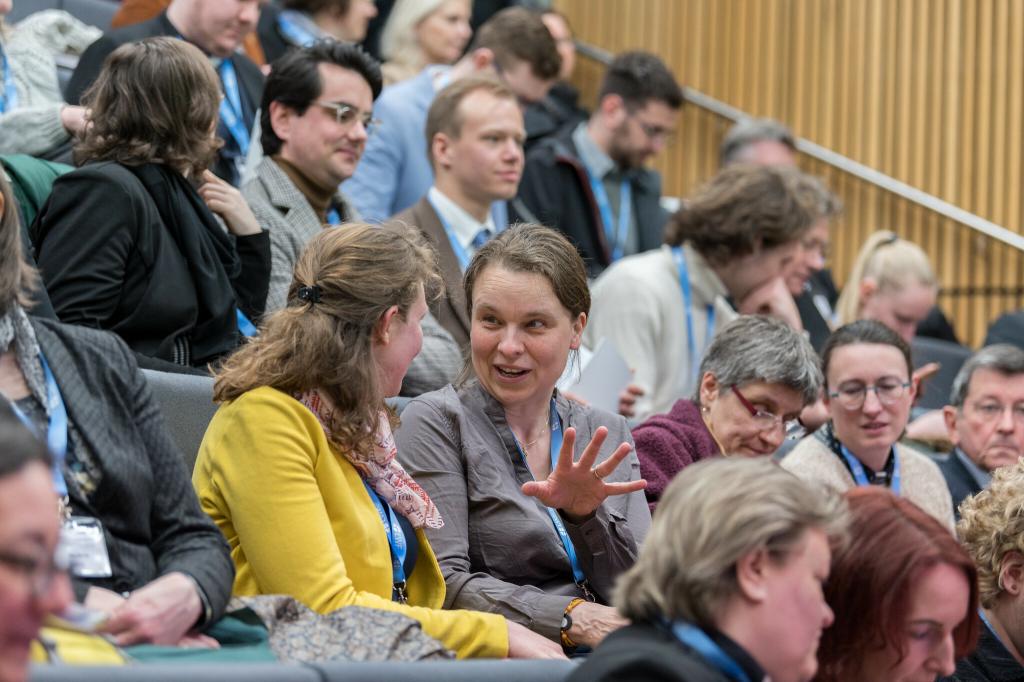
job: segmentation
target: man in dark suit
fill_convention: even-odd
[[[440,268],[445,282],[446,296],[433,311],[439,322],[462,348],[469,342],[470,322],[462,292],[462,275],[476,251],[494,234],[495,226],[490,211],[492,202],[506,201],[515,196],[523,170],[523,145],[525,132],[522,114],[513,91],[496,79],[473,76],[457,80],[438,94],[428,112],[426,132],[435,180],[427,195],[410,208],[394,216],[388,223],[416,226],[433,242],[438,252]]]
[[[264,77],[258,66],[237,50],[245,38],[256,27],[261,6],[267,0],[173,0],[166,11],[152,20],[108,32],[88,48],[82,56],[67,87],[66,99],[69,104],[79,104],[83,94],[99,75],[106,57],[118,47],[124,44],[155,36],[178,36],[194,44],[210,56],[221,80],[224,98],[221,104],[218,135],[225,142],[212,169],[220,177],[237,186],[240,178],[240,170],[248,151],[256,113],[260,100]]]
[[[967,497],[978,493],[988,485],[992,472],[997,468],[1017,462],[1024,453],[1024,351],[1007,343],[983,348],[966,361],[954,380],[950,404],[942,409],[950,439],[956,448],[949,458],[939,464],[950,490],[957,516],[960,503]]]

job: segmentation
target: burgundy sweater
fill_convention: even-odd
[[[691,400],[678,400],[667,414],[653,416],[632,430],[642,475],[647,482],[646,495],[651,513],[654,513],[660,496],[677,473],[690,464],[719,455],[720,451],[713,437],[702,419],[699,406]]]

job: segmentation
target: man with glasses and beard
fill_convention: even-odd
[[[587,264],[589,276],[594,277],[620,257],[660,247],[667,213],[660,205],[661,179],[659,174],[643,165],[666,147],[675,132],[679,110],[683,103],[682,91],[670,70],[657,56],[642,51],[621,54],[608,67],[600,92],[598,106],[588,121],[540,143],[528,155],[518,197],[512,205],[518,219],[547,225],[562,231],[577,245]]]

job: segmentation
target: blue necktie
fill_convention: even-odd
[[[473,238],[472,243],[474,250],[479,250],[492,236],[491,230],[485,227],[478,232]]]

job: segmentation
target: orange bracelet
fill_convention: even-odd
[[[572,625],[571,613],[576,607],[585,602],[583,598],[574,598],[567,606],[563,614],[562,625],[560,629],[561,644],[567,649],[575,649],[577,645],[571,639],[568,635],[568,631]]]

